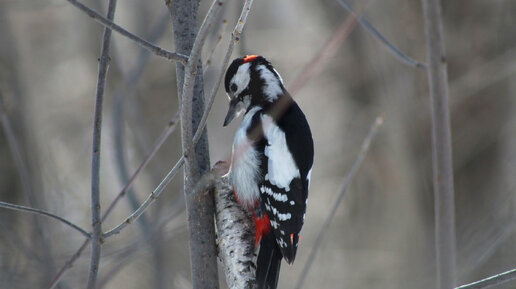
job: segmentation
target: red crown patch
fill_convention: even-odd
[[[258,55],[246,55],[243,60],[243,63],[247,63],[252,61],[258,57]]]

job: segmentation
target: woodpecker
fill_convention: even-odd
[[[242,121],[235,134],[229,176],[237,201],[253,216],[256,231],[255,246],[258,250],[256,277],[258,288],[276,289],[282,257],[289,264],[293,264],[297,250],[300,231],[304,222],[314,152],[312,135],[304,114],[285,88],[281,76],[263,56],[249,55],[234,60],[228,68],[225,77],[225,89],[230,101],[229,109],[224,122],[225,127],[239,114],[244,113]]]

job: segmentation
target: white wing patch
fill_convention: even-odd
[[[279,81],[275,74],[268,69],[265,65],[259,65],[258,64],[257,69],[260,73],[260,77],[264,80],[264,92],[267,96],[267,100],[271,102],[272,102],[277,99],[279,95],[283,93],[280,83],[281,77],[277,74],[280,80]]]
[[[290,191],[290,184],[293,179],[300,177],[300,173],[287,146],[285,134],[274,122],[270,116],[264,114],[261,118],[265,137],[268,140],[268,144],[265,148],[264,154],[268,157],[268,172],[265,177],[265,179],[275,186],[288,192]]]
[[[230,180],[233,185],[238,198],[242,205],[250,208],[254,205],[254,201],[259,198],[260,193],[257,185],[257,181],[260,173],[259,168],[260,162],[259,157],[259,153],[253,148],[252,143],[247,137],[247,130],[255,113],[262,108],[256,107],[250,110],[244,117],[235,135],[233,146],[232,161],[230,171]]]
[[[250,74],[249,70],[250,66],[250,63],[245,63],[240,66],[237,71],[233,77],[231,81],[231,84],[233,84],[237,85],[237,91],[233,94],[235,95],[239,95],[248,85],[250,81]]]

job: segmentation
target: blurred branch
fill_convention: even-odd
[[[353,10],[350,4],[349,4],[344,0],[337,0],[338,3],[357,18],[359,23],[376,39],[382,43],[396,58],[402,62],[408,65],[418,68],[425,69],[426,65],[418,61],[412,59],[396,48],[379,32],[363,17]]]
[[[49,285],[48,285],[46,289],[53,289],[58,283],[62,277],[65,271],[71,268],[76,260],[79,258],[82,253],[86,248],[90,242],[91,238],[89,238],[85,240],[85,241],[81,246],[72,256],[64,265],[56,275]]]
[[[316,240],[309,255],[308,260],[305,264],[295,287],[299,289],[304,286],[304,281],[308,274],[314,261],[319,248],[322,243],[325,234],[332,220],[333,219],[341,201],[351,181],[355,175],[364,159],[366,154],[369,149],[372,140],[375,136],[379,128],[383,123],[384,119],[383,116],[378,116],[371,127],[368,134],[362,143],[360,150],[356,158],[347,174],[341,187],[338,193],[337,198],[333,203],[332,207],[329,212],[328,215],[319,232]]]
[[[426,49],[428,67],[427,72],[430,91],[430,97],[432,121],[433,180],[434,190],[435,245],[436,249],[437,275],[437,288],[444,289],[455,288],[456,282],[455,222],[453,172],[452,159],[451,136],[450,119],[448,103],[448,90],[446,60],[442,32],[441,9],[439,0],[422,0],[425,21]]]
[[[144,39],[126,30],[120,26],[105,18],[97,12],[76,0],[65,0],[67,1],[107,28],[109,28],[117,32],[141,46],[155,54],[155,55],[163,57],[169,60],[173,60],[178,61],[182,63],[186,63],[189,57],[178,53],[168,51],[155,45]]]
[[[349,17],[342,21],[339,27],[334,32],[323,47],[317,52],[303,68],[293,81],[289,88],[292,95],[296,95],[321,68],[322,64],[328,59],[334,56],[338,49],[353,30],[355,26],[357,18],[353,13],[352,17]]]
[[[180,115],[178,111],[173,118],[168,124],[160,136],[156,141],[153,146],[151,150],[146,156],[142,163],[138,167],[128,180],[122,189],[109,206],[104,215],[102,220],[104,220],[111,212],[118,202],[126,193],[136,178],[141,172],[148,164],[153,158],[157,152],[170,135],[175,129],[177,125],[178,116]]]
[[[24,206],[12,204],[5,202],[0,201],[0,207],[4,208],[18,211],[34,213],[35,214],[44,215],[60,221],[65,224],[76,230],[82,234],[87,238],[91,238],[90,233],[89,233],[80,227],[65,219],[49,212],[42,210]]]
[[[28,202],[31,206],[35,206],[32,194],[33,196],[32,190],[28,167],[24,161],[20,150],[20,146],[14,132],[6,111],[6,105],[3,96],[2,92],[0,90],[0,119],[13,159],[16,166],[22,187]]]
[[[170,121],[168,125],[165,129],[162,134],[155,143],[152,149],[148,154],[142,163],[141,163],[125,185],[114,200],[113,200],[104,214],[102,220],[103,222],[107,218],[114,208],[118,202],[125,194],[136,178],[141,172],[148,164],[153,158],[158,150],[168,137],[175,129],[177,122],[178,113],[176,113],[175,117]],[[47,289],[53,289],[61,279],[65,271],[71,268],[72,266],[82,253],[90,241],[90,239],[86,239],[81,246],[63,266],[48,286]]]
[[[91,202],[92,222],[91,251],[90,266],[88,278],[87,289],[95,289],[100,260],[101,246],[103,242],[102,237],[102,224],[101,215],[100,192],[100,160],[101,144],[102,116],[105,85],[110,58],[111,29],[106,27],[104,31],[98,73],[93,132],[92,151],[91,176]],[[108,6],[107,17],[109,21],[113,21],[117,0],[109,0]]]
[[[510,281],[516,280],[516,269],[512,269],[512,270],[507,271],[478,281],[457,287],[454,289],[476,289],[489,288],[491,287],[500,285]]]
[[[112,106],[112,120],[113,150],[115,154],[117,170],[121,184],[127,184],[130,176],[130,169],[127,160],[127,141],[125,137],[126,112],[126,108],[130,101],[137,92],[136,88],[142,77],[145,68],[149,62],[152,54],[147,50],[140,47],[136,63],[127,73],[124,73],[124,80],[119,86],[114,94],[114,98]],[[162,232],[153,230],[155,223],[149,221],[145,214],[138,219],[139,227],[147,242],[152,244],[151,248],[153,260],[151,261],[154,278],[152,278],[153,288],[158,289],[165,288],[167,273],[162,261],[165,257],[163,253],[161,238]],[[149,42],[155,43],[163,37],[164,33],[168,30],[170,22],[170,16],[168,11],[161,11],[162,14],[147,34]],[[134,211],[139,207],[140,203],[137,193],[134,188],[128,188],[126,194],[128,202],[130,206],[130,211]],[[101,288],[110,279],[105,277],[99,278],[99,282],[96,288]],[[116,275],[108,273],[107,277]],[[176,123],[176,116],[172,122]]]
[[[210,65],[211,65],[213,56],[215,51],[221,42],[225,28],[226,28],[227,24],[228,21],[225,19],[222,20],[222,25],[220,25],[219,31],[217,34],[217,38],[210,52],[210,53],[203,66],[203,73],[205,73]]]
[[[166,186],[167,186],[183,164],[185,159],[182,155],[178,161],[156,188],[150,194],[137,210],[132,213],[129,217],[127,217],[125,221],[119,224],[119,225],[103,234],[104,239],[116,234],[120,233],[121,230],[130,224],[142,214],[149,205],[157,199]]]
[[[102,275],[105,275],[100,278],[96,289],[104,288],[125,266],[130,264],[137,257],[141,257],[142,253],[145,253],[145,250],[154,250],[154,242],[157,236],[154,232],[161,232],[166,236],[168,242],[173,238],[177,238],[180,234],[186,230],[186,224],[181,223],[171,229],[165,230],[165,226],[170,220],[178,215],[177,211],[172,214],[174,216],[167,218],[169,220],[158,221],[156,226],[154,226],[152,236],[149,238],[146,237],[138,239],[128,245],[121,248],[116,247],[116,252],[103,254],[103,258],[107,257],[111,257],[115,259],[112,263],[116,263]]]
[[[112,130],[114,142],[112,142],[116,160],[117,170],[122,184],[127,184],[130,176],[128,166],[126,160],[126,152],[127,152],[125,139],[124,120],[125,105],[127,100],[135,94],[137,84],[143,73],[145,67],[148,63],[150,58],[150,52],[144,48],[140,49],[137,62],[125,76],[123,81],[114,94],[114,98],[112,108]],[[170,15],[165,12],[163,14],[151,30],[149,37],[150,41],[154,42],[160,39],[163,35],[167,27],[170,20]],[[133,189],[127,188],[127,198],[132,210],[136,210],[140,203]],[[142,230],[145,232],[148,228],[146,219],[142,217],[140,220]],[[175,123],[177,118],[177,113],[174,119],[169,123]],[[154,148],[152,151],[155,152]]]

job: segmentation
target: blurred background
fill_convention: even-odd
[[[254,2],[242,40],[233,55],[261,54],[271,61],[305,113],[312,128],[316,152],[306,221],[295,265],[283,264],[278,288],[294,288],[314,242],[365,136],[377,116],[386,117],[360,170],[352,182],[328,231],[302,288],[434,288],[435,276],[430,110],[426,73],[397,61],[391,53],[361,27],[352,23],[350,15],[334,0],[266,0]],[[103,27],[63,0],[0,0],[0,89],[22,162],[16,161],[5,130],[0,131],[0,200],[48,210],[89,230],[91,141],[97,70]],[[449,78],[455,184],[458,284],[464,284],[513,268],[516,263],[516,98],[516,37],[516,1],[505,0],[442,1]],[[104,212],[177,112],[175,64],[149,53],[113,32],[110,67],[105,98],[101,172],[101,193]],[[191,288],[187,237],[181,174],[177,176],[142,218],[103,245],[98,288]],[[0,288],[45,288],[83,243],[85,237],[55,220],[0,208]],[[399,49],[414,59],[425,62],[425,45],[421,1],[404,0],[357,0],[349,2]],[[163,1],[124,0],[117,4],[115,23],[173,52],[171,19]],[[156,186],[181,155],[180,130],[173,132],[147,167],[136,180],[130,195],[122,200],[104,224],[105,230],[120,223]],[[224,11],[203,51],[204,62],[212,55],[210,65],[205,65],[205,91],[211,90],[243,1],[228,0]],[[233,122],[229,128],[222,128],[228,100],[220,88],[207,124],[212,164],[229,158],[233,135],[239,122]],[[65,274],[56,288],[84,288],[89,264],[89,246]],[[84,0],[86,4],[105,15],[107,0]],[[205,13],[211,1],[201,1],[201,16]],[[513,283],[499,288],[516,288]],[[219,282],[225,287],[223,274]]]

